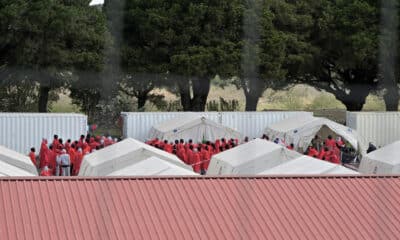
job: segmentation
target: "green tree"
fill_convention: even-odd
[[[172,54],[170,56],[171,63],[170,72],[171,79],[177,83],[182,105],[185,111],[204,111],[210,87],[210,83],[211,79],[218,75],[222,78],[229,78],[238,74],[238,69],[237,63],[240,61],[240,44],[238,41],[241,35],[240,30],[243,8],[241,1],[235,0],[231,1],[227,0],[217,1],[219,0],[205,1],[203,0],[193,1],[184,0],[186,1],[175,1],[171,7],[169,16],[171,28],[174,33],[173,40]]]
[[[399,89],[398,85],[399,79],[399,72],[398,68],[400,67],[399,48],[399,2],[396,0],[385,0],[380,2],[381,8],[380,13],[381,17],[380,25],[379,48],[379,70],[380,86],[384,91],[384,97],[385,106],[387,111],[398,111],[399,101]]]
[[[320,89],[323,89],[335,95],[336,99],[342,102],[349,111],[360,111],[365,103],[366,98],[370,92],[376,89],[378,80],[377,74],[378,68],[379,2],[370,0],[344,0],[336,1],[326,0],[324,1],[304,1],[302,6],[308,6],[301,8],[305,11],[314,19],[310,28],[297,36],[302,38],[305,45],[311,45],[303,51],[298,51],[295,55],[308,52],[312,54],[312,58],[299,68],[295,68],[289,69],[289,77],[311,85]]]
[[[100,71],[103,66],[103,49],[107,39],[105,35],[107,30],[103,14],[97,9],[89,6],[89,1],[73,1],[39,0],[37,1],[2,1],[0,13],[0,18],[9,24],[5,27],[12,33],[0,37],[2,56],[3,65],[8,78],[18,83],[19,76],[22,72],[26,78],[39,84],[39,112],[46,112],[50,90],[69,85],[75,75],[87,71]]]

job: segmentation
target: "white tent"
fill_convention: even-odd
[[[353,129],[337,123],[328,119],[304,115],[293,118],[290,118],[269,126],[265,129],[264,134],[270,137],[271,141],[277,138],[284,140],[288,144],[293,143],[296,149],[300,151],[305,151],[310,144],[315,135],[319,135],[323,139],[327,138],[328,134],[334,137],[339,136],[347,141],[358,151],[363,154],[366,149],[366,145],[360,136]]]
[[[266,140],[256,139],[234,148],[216,155],[212,157],[210,165],[206,175],[246,174],[268,175],[291,174],[358,174],[358,173],[339,165],[334,164],[324,161],[306,156],[294,151],[289,150],[282,146]]]
[[[221,138],[230,139],[242,139],[242,135],[238,132],[230,128],[217,123],[206,118],[200,115],[193,113],[189,113],[182,116],[161,123],[152,127],[149,134],[149,139],[159,138],[157,139],[172,141],[182,139],[186,140],[191,139],[195,142],[200,142],[206,140],[214,141]]]
[[[302,156],[295,159],[284,163],[275,167],[262,172],[259,174],[264,175],[293,174],[360,174],[357,172],[342,166],[310,157],[306,156]]]
[[[196,175],[190,166],[186,165],[179,159],[176,156],[150,146],[134,139],[127,139],[100,150],[85,156],[80,169],[79,176],[133,176],[138,175],[142,176],[149,175]]]
[[[363,156],[361,163],[360,162],[359,172],[367,174],[400,174],[400,141],[395,141],[397,142],[392,143]]]
[[[38,174],[36,167],[33,164],[29,157],[2,146],[0,146],[0,175],[5,176],[37,176]]]
[[[247,143],[236,147],[213,156],[210,163],[207,173],[207,175],[241,174],[259,174],[266,170],[277,166],[283,163],[301,156],[303,156],[295,151],[291,151],[277,144],[261,139],[255,139]]]

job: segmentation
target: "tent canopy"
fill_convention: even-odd
[[[3,146],[0,146],[0,174],[2,174],[6,176],[37,176],[38,174],[36,167],[33,164],[29,157],[7,148]]]
[[[277,144],[261,139],[254,139],[254,140],[213,156],[210,163],[207,173],[209,175],[234,174],[259,174],[267,169],[272,168],[292,159],[303,156],[295,151],[291,151]]]
[[[400,174],[400,141],[395,141],[397,142],[392,143],[363,156],[362,160],[360,164],[359,171],[366,174],[370,174],[374,173],[379,174]]]
[[[273,175],[286,174],[357,174],[356,172],[341,166],[317,159],[305,156],[295,151],[292,151],[278,144],[261,139],[256,139],[247,143],[213,156],[207,173],[209,175],[242,174]]]
[[[284,140],[288,144],[293,143],[296,149],[300,151],[305,151],[310,144],[315,135],[319,135],[324,140],[329,134],[334,137],[339,136],[348,142],[353,148],[361,153],[364,153],[366,146],[364,142],[355,130],[325,118],[314,117],[305,115],[287,119],[275,124],[269,126],[265,129],[264,133],[272,139],[278,138]]]
[[[310,157],[306,156],[302,156],[295,159],[284,163],[275,167],[262,172],[261,175],[289,174],[287,175],[294,174],[358,174],[357,172],[349,169],[340,165],[329,163],[331,162],[323,161]]]
[[[238,132],[230,128],[217,123],[206,118],[200,115],[193,113],[189,113],[184,115],[161,123],[152,127],[149,134],[149,139],[159,138],[157,139],[172,141],[182,139],[186,140],[191,139],[196,142],[200,142],[204,140],[214,141],[214,140],[222,138],[229,139],[241,139],[242,135]]]
[[[126,176],[133,176],[138,175],[142,176],[149,175],[163,175],[167,174],[174,175],[196,175],[190,166],[186,165],[180,160],[176,156],[155,148],[136,140],[129,138],[105,148],[85,156],[78,176],[117,176],[121,175]]]

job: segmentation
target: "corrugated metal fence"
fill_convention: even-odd
[[[240,132],[245,136],[248,136],[249,138],[260,137],[267,126],[288,118],[300,115],[312,115],[312,112],[295,112],[278,111],[274,112],[202,112],[198,114],[221,124],[232,128]],[[186,112],[125,112],[121,113],[123,121],[123,138],[129,137],[144,141],[147,139],[151,127],[164,121],[181,116]]]
[[[351,128],[356,130],[358,134],[364,138],[367,142],[371,142],[378,147],[379,146],[384,146],[400,139],[400,112],[347,112],[346,117],[346,124]]]
[[[0,144],[6,147],[26,155],[29,153],[31,147],[35,147],[38,154],[42,138],[47,138],[51,142],[54,134],[56,134],[65,141],[68,139],[77,139],[82,134],[86,134],[87,124],[87,116],[80,114],[51,114],[29,113],[0,113]]]

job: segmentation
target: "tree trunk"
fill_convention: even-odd
[[[144,109],[145,104],[147,100],[148,94],[148,92],[142,92],[138,94],[137,98],[138,102],[137,103],[138,110]]]
[[[183,108],[184,111],[191,111],[192,106],[191,105],[190,87],[189,82],[184,83],[184,82],[179,81],[178,84],[179,91],[181,104]]]
[[[347,85],[350,91],[348,94],[345,90],[339,90],[331,92],[335,95],[336,99],[343,103],[346,107],[347,112],[348,111],[361,111],[371,90],[375,86],[372,86],[368,84],[355,84],[351,85]],[[369,81],[364,81],[367,82]]]
[[[192,107],[192,111],[205,111],[208,96],[210,89],[210,78],[197,78],[192,80],[193,94],[193,98],[191,102]]]
[[[346,110],[349,111],[361,111],[363,107],[364,103],[363,101],[363,103],[355,101],[342,101],[342,103],[346,106]]]
[[[245,96],[246,100],[245,111],[256,111],[257,109],[258,102],[260,97],[258,94],[252,94],[252,92],[248,93],[246,93]]]
[[[41,112],[46,113],[48,110],[48,99],[49,95],[50,87],[44,86],[40,86],[39,93],[39,99],[38,108],[39,112]]]
[[[397,88],[397,86],[394,86],[394,88],[388,90],[384,96],[384,100],[386,108],[386,111],[398,111],[400,97]]]

